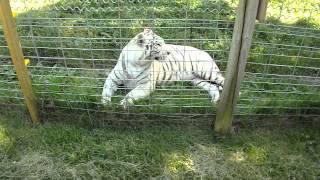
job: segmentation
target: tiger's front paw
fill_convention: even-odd
[[[111,97],[106,96],[102,96],[101,102],[103,105],[107,105],[111,103]]]
[[[120,101],[120,105],[124,107],[122,108],[125,110],[127,110],[129,106],[134,104],[132,99],[127,97],[124,98],[124,99]]]

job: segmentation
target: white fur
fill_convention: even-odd
[[[157,37],[160,46],[155,46],[154,41],[155,34],[150,30],[147,29],[133,38],[123,49],[119,57],[117,64],[109,75],[105,82],[102,94],[102,103],[106,104],[110,102],[112,97],[120,84],[124,84],[128,88],[132,89],[120,103],[125,109],[136,101],[150,95],[155,89],[156,85],[161,85],[166,84],[170,81],[178,81],[185,80],[190,81],[195,85],[206,90],[212,98],[212,102],[218,101],[220,95],[218,90],[223,86],[224,79],[220,73],[219,69],[212,58],[204,51],[191,47],[165,44],[162,38],[158,36]],[[161,54],[162,59],[156,60],[154,58],[157,54]],[[159,51],[154,47],[161,48],[161,51]],[[151,44],[153,49],[149,48]]]

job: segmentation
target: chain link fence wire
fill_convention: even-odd
[[[215,59],[221,71],[225,72],[235,18],[235,9],[238,1],[234,0],[104,0],[97,1],[81,0],[70,1],[62,0],[16,0],[11,2],[25,56],[30,62],[28,69],[31,75],[33,87],[38,98],[42,113],[52,116],[63,112],[69,114],[73,112],[92,114],[101,114],[101,118],[114,119],[118,121],[141,121],[166,119],[170,121],[210,121],[214,119],[216,106],[211,103],[207,92],[195,87],[188,82],[178,81],[163,87],[157,87],[155,92],[149,97],[136,103],[124,111],[119,102],[129,90],[122,86],[113,98],[111,105],[103,106],[100,100],[104,82],[108,74],[115,65],[122,48],[138,33],[142,31],[144,27],[152,27],[156,34],[164,38],[166,43],[191,46],[198,48],[207,52]],[[319,118],[320,100],[319,90],[320,44],[319,4],[314,0],[308,0],[302,5],[295,1],[274,1],[269,2],[267,22],[257,24],[240,96],[235,115],[241,119],[250,121],[278,116],[301,118]],[[1,30],[0,61],[0,100],[1,104],[23,105],[23,100],[7,48],[2,31]]]
[[[319,75],[320,71],[320,7],[318,1],[296,1],[286,0],[284,1],[270,1],[268,6],[267,21],[263,23],[258,23],[255,30],[254,37],[246,69],[246,74],[245,79],[242,85],[240,100],[237,107],[240,112],[249,120],[254,116],[262,118],[268,117],[268,121],[276,121],[280,118],[285,117],[285,123],[289,119],[297,118],[301,120],[319,119],[320,101],[320,79]]]

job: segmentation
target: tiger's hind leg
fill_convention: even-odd
[[[209,75],[202,77],[206,80],[211,81],[209,82],[213,83],[218,86],[220,90],[222,90],[224,83],[225,79],[220,72],[214,72],[210,71],[212,72],[208,72]]]
[[[203,81],[208,81],[208,83],[215,84],[218,88],[219,86],[219,90],[222,90],[224,83],[225,79],[222,75],[218,68],[218,67],[210,65],[207,66],[211,67],[210,69],[205,69],[207,68],[203,66],[203,69],[200,71],[198,71],[194,74],[199,78],[205,80]]]
[[[214,103],[216,103],[219,99],[220,97],[219,86],[215,84],[212,84],[206,80],[200,79],[201,78],[196,78],[192,80],[193,85],[194,85],[203,89],[207,91],[208,91],[209,94],[211,98],[211,102]]]

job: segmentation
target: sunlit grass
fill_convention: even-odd
[[[30,10],[36,10],[41,9],[54,4],[60,1],[61,0],[10,0],[10,5],[13,12],[14,16],[17,16],[18,14],[26,12]]]
[[[246,156],[244,152],[242,151],[237,151],[231,154],[231,158],[230,159],[235,162],[239,163],[244,161],[245,159],[246,161]]]
[[[10,141],[9,136],[8,138],[7,133],[4,127],[0,126],[0,146],[2,146],[6,144]]]
[[[280,20],[282,22],[291,24],[296,22],[301,19],[303,19],[307,20],[312,23],[317,25],[318,28],[320,28],[320,9],[319,0],[270,0],[267,12],[267,17],[273,17]]]
[[[178,175],[178,173],[185,172],[195,172],[195,169],[193,160],[185,154],[177,153],[178,152],[173,152],[167,155],[166,156],[165,174],[169,174]]]
[[[10,137],[10,134],[5,127],[0,124],[0,160],[3,156],[3,154],[11,155],[13,153],[12,151],[14,147],[15,142],[14,138]],[[0,120],[1,122],[1,118]]]

